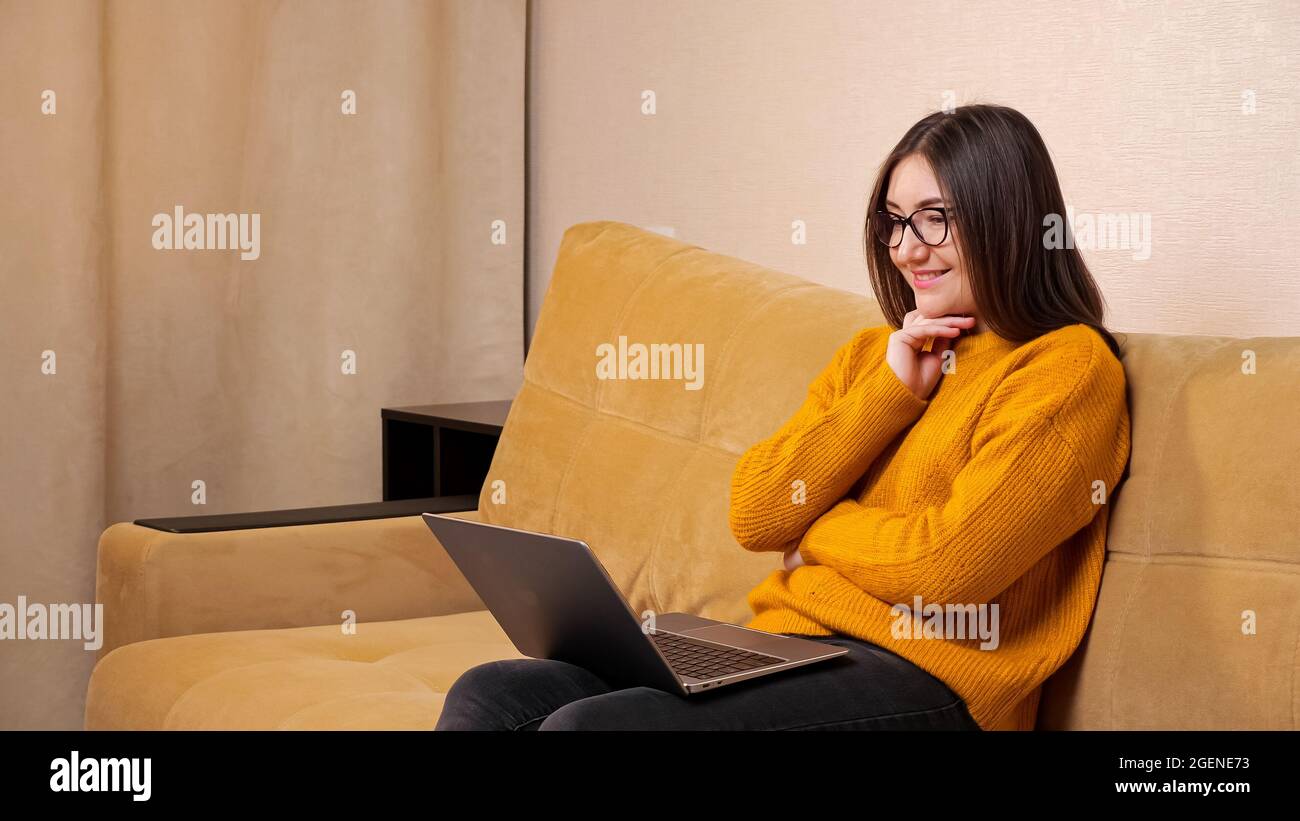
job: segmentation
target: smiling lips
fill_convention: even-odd
[[[934,285],[946,275],[951,269],[945,269],[941,271],[934,271],[914,272],[914,283],[917,288],[928,288]]]

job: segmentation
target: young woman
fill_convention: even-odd
[[[1032,729],[1042,683],[1074,653],[1089,623],[1102,572],[1110,496],[1124,474],[1129,452],[1129,419],[1120,347],[1103,325],[1104,302],[1078,251],[1054,240],[1044,227],[1066,211],[1049,153],[1035,127],[1019,112],[1002,106],[972,105],[930,115],[911,127],[882,165],[872,192],[865,233],[873,289],[889,324],[858,331],[815,379],[801,408],[778,431],[743,454],[731,480],[730,527],[742,548],[779,553],[782,565],[749,594],[752,628],[808,638],[849,649],[841,658],[686,698],[645,687],[614,689],[585,669],[562,662],[528,659],[493,662],[470,669],[450,689],[437,729]]]

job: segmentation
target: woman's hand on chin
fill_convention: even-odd
[[[890,334],[886,354],[886,361],[900,381],[920,399],[928,399],[938,381],[941,371],[943,353],[964,328],[968,329],[975,325],[976,319],[970,316],[947,315],[935,318],[927,317],[915,310],[905,315],[902,328]],[[922,350],[929,338],[935,338],[930,352]]]

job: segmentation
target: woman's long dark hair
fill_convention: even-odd
[[[876,239],[872,227],[875,211],[884,209],[890,178],[899,162],[914,153],[929,162],[958,229],[957,246],[981,320],[992,331],[1006,339],[1024,343],[1058,328],[1080,323],[1090,326],[1101,336],[1118,359],[1123,359],[1121,346],[1103,324],[1105,302],[1077,247],[1048,248],[1043,244],[1045,217],[1054,214],[1070,231],[1059,182],[1046,145],[1035,126],[1020,112],[1005,106],[974,104],[928,115],[910,128],[880,167],[870,200],[864,233],[867,261],[874,292],[889,324],[900,329],[905,314],[916,309],[914,292],[891,258],[890,249]]]

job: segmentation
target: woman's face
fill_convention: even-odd
[[[969,332],[978,332],[983,330],[957,249],[956,224],[949,220],[948,235],[939,246],[924,244],[910,228],[905,228],[900,246],[890,249],[892,260],[914,291],[917,310],[926,317],[933,318],[948,315],[967,315],[976,317],[977,323]],[[914,154],[905,158],[895,166],[886,195],[888,211],[905,219],[918,209],[928,207],[946,207],[937,181],[924,157]],[[934,215],[931,211],[917,215],[915,221],[919,228],[922,220]],[[931,275],[947,270],[936,278]]]

